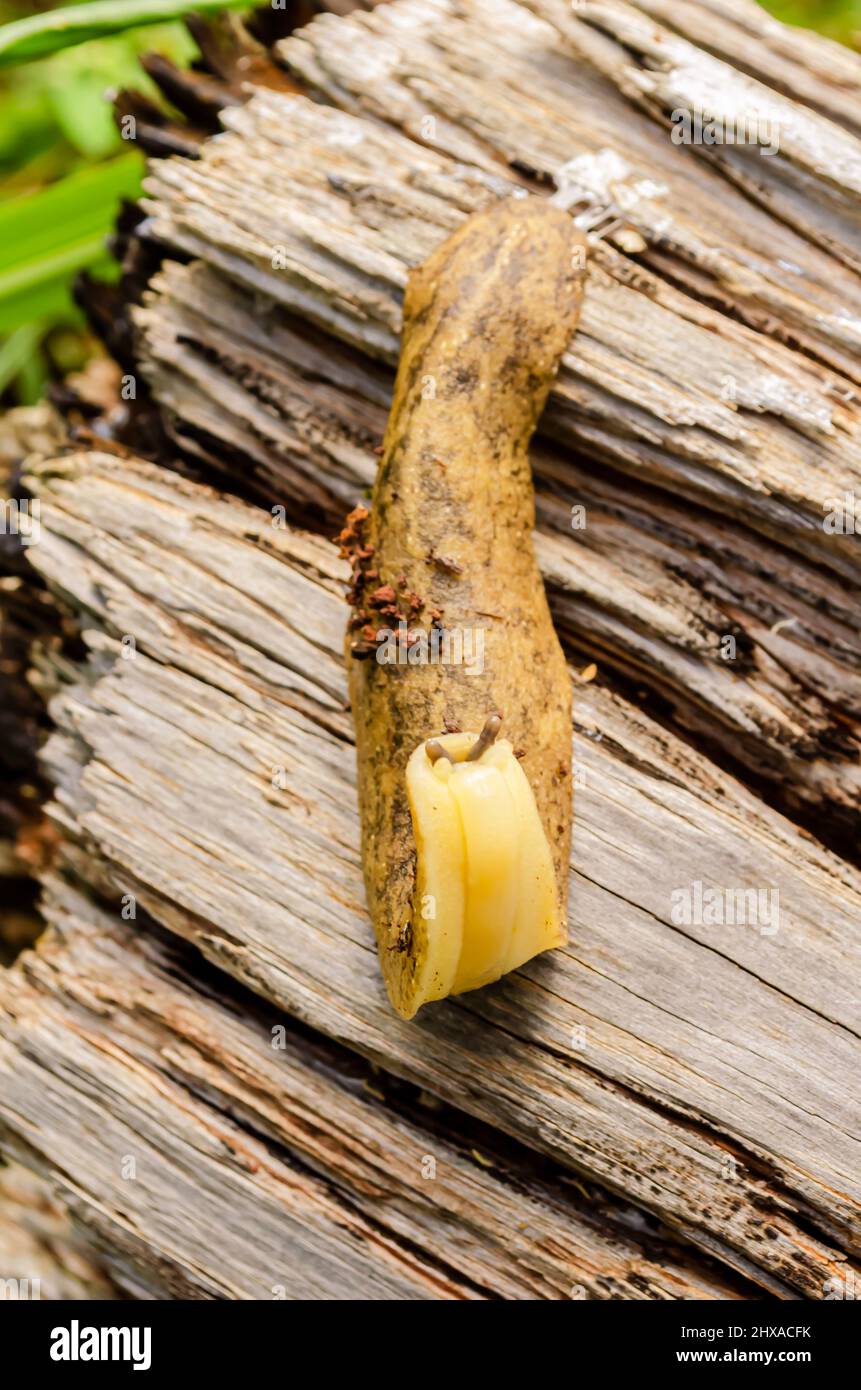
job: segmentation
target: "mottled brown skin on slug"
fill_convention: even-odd
[[[483,675],[469,675],[465,666],[383,664],[349,655],[355,630],[347,638],[351,698],[356,726],[364,872],[367,895],[390,999],[408,1017],[412,980],[425,946],[426,925],[413,907],[416,859],[405,782],[405,764],[416,746],[452,724],[478,733],[495,709],[503,714],[501,735],[526,751],[521,764],[530,782],[553,854],[564,919],[571,820],[571,779],[557,777],[571,755],[571,685],[533,552],[534,500],[528,446],[560,359],[576,328],[581,300],[583,239],[568,215],[539,199],[507,200],[469,219],[408,279],[399,370],[366,534],[373,551],[374,584],[406,587],[425,603],[413,626],[430,627],[430,612],[439,608],[446,628],[485,627]]]

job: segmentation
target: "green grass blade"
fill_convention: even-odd
[[[138,196],[143,168],[142,158],[136,150],[103,164],[81,170],[35,194],[12,200],[0,210],[0,332],[9,333],[28,321],[69,312],[71,305],[68,287],[76,271],[110,264],[104,241],[112,228],[120,198]]]
[[[0,207],[0,273],[9,268],[31,260],[107,227],[120,199],[138,197],[144,165],[140,152],[135,150],[103,163],[83,168],[37,192],[11,199]]]
[[[201,14],[217,10],[249,8],[249,0],[91,0],[93,2],[41,13],[0,26],[0,68],[45,57],[62,49],[94,39],[102,38],[139,27],[177,19],[192,11]]]
[[[37,352],[43,329],[42,324],[38,322],[25,324],[19,328],[4,341],[0,342],[0,396],[7,388],[24,370],[29,359]]]
[[[12,295],[0,302],[0,335],[14,332],[18,328],[35,320],[51,326],[56,324],[83,325],[84,318],[72,299],[68,277],[45,281],[17,295]],[[101,279],[117,273],[116,262],[104,255],[101,261],[92,261],[86,268]]]

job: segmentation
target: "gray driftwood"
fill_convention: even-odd
[[[132,1295],[169,1297],[439,1299],[734,1298],[746,1288],[679,1251],[670,1234],[655,1228],[648,1257],[638,1238],[636,1213],[611,1198],[476,1127],[343,1051],[296,1031],[280,1013],[201,988],[194,958],[137,924],[121,922],[57,879],[47,883],[45,915],[60,928],[0,986],[5,1018],[0,1054],[6,1110],[15,1110],[14,1140],[45,1169],[106,1260],[120,1286]]]
[[[67,1208],[58,1202],[50,1184],[21,1163],[5,1162],[0,1165],[0,1301],[113,1299],[117,1292],[71,1220]]]
[[[652,36],[648,71],[655,80],[654,21],[627,6],[540,4],[541,18],[506,0],[406,0],[343,18],[324,16],[280,46],[281,57],[314,93],[344,110],[263,91],[224,116],[229,132],[206,145],[198,162],[164,161],[150,175],[147,234],[200,259],[190,269],[168,261],[139,314],[142,365],[183,446],[233,477],[240,469],[259,497],[334,518],[368,486],[387,404],[405,274],[470,210],[507,191],[553,192],[553,180],[574,182],[587,208],[624,208],[625,229],[594,245],[585,310],[544,422],[548,443],[536,453],[542,559],[560,625],[578,645],[659,696],[698,739],[766,782],[782,804],[857,839],[861,785],[861,611],[857,536],[824,529],[830,506],[861,497],[861,439],[855,388],[861,357],[861,292],[850,262],[857,251],[861,141],[785,98],[774,99],[792,136],[774,157],[733,151],[723,163],[671,142],[654,91],[646,101],[621,38]],[[805,206],[827,217],[834,188],[846,213],[825,249],[749,198],[732,161],[752,160],[785,190],[812,146],[820,151],[817,177],[805,185]],[[754,110],[751,79],[720,69],[731,116]],[[678,52],[709,69],[719,60],[686,46]],[[667,80],[665,104],[691,95]],[[697,6],[679,5],[675,23],[692,16]],[[662,51],[685,43],[662,34]],[[640,254],[624,253],[633,231]]]
[[[858,1168],[850,1079],[858,1066],[856,989],[861,876],[619,697],[590,683],[575,690],[576,831],[572,863],[570,948],[538,960],[499,986],[426,1011],[415,1025],[394,1019],[386,1002],[362,901],[350,726],[340,654],[344,567],[330,543],[275,525],[270,514],[220,497],[151,466],[92,454],[57,459],[33,470],[31,482],[43,502],[44,535],[32,558],[47,581],[82,617],[91,658],[77,671],[42,662],[41,677],[56,728],[43,754],[56,791],[51,813],[65,836],[68,868],[116,900],[126,893],[157,921],[196,945],[213,962],[297,1018],[512,1137],[650,1211],[697,1248],[773,1292],[820,1296],[857,1242]],[[697,880],[714,887],[776,889],[781,907],[778,931],[674,923],[673,893]],[[21,1065],[14,1045],[5,1065]]]
[[[458,1298],[840,1296],[859,1258],[858,990],[861,871],[810,835],[857,847],[861,694],[861,568],[857,535],[822,525],[833,500],[861,498],[861,153],[857,55],[774,24],[746,0],[566,4],[561,0],[401,0],[366,13],[322,17],[278,47],[286,78],[308,96],[256,89],[191,160],[155,161],[139,236],[164,259],[136,313],[139,362],[177,445],[176,465],[200,464],[220,493],[140,459],[86,452],[32,461],[27,476],[42,504],[42,539],[28,554],[56,602],[56,634],[33,645],[32,674],[54,728],[41,757],[59,851],[43,882],[47,937],[0,978],[0,1127],[4,1148],[44,1173],[105,1255],[120,1287],[139,1296]],[[575,683],[571,944],[494,987],[399,1022],[385,1003],[360,883],[351,728],[341,659],[344,565],[326,536],[369,485],[388,404],[406,273],[466,215],[495,196],[549,196],[557,186],[617,225],[593,243],[583,321],[563,364],[535,453],[539,554]],[[778,151],[674,145],[672,113],[707,96],[730,119],[758,114],[778,122]],[[695,889],[775,895],[760,926],[710,925],[678,906]],[[80,631],[86,657],[59,637]]]

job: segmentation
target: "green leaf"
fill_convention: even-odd
[[[104,228],[119,199],[138,196],[144,161],[138,151],[129,152],[104,163],[83,168],[35,193],[13,199],[0,206],[0,272],[22,260],[27,261],[41,254],[44,249],[54,249],[79,238],[84,233],[94,233]]]
[[[47,155],[44,181],[34,166],[31,186],[60,177],[72,151],[90,160],[101,160],[125,148],[116,128],[109,93],[115,89],[132,88],[158,99],[158,90],[140,66],[139,54],[155,50],[181,67],[188,67],[198,54],[197,46],[182,24],[175,22],[140,28],[59,52],[37,63],[0,74],[0,175],[27,169],[32,162]],[[0,200],[7,191],[0,185]]]
[[[104,270],[114,265],[106,250],[105,239],[113,227],[119,199],[139,195],[143,161],[138,152],[131,152],[105,163],[79,171],[37,193],[10,201],[0,211],[0,333],[9,333],[27,321],[67,314],[73,308],[68,287],[74,275],[84,268]]]
[[[41,398],[49,378],[49,369],[44,353],[37,348],[24,362],[16,381],[18,399],[22,405],[33,405]]]
[[[34,15],[0,27],[0,68],[45,57],[64,48],[138,27],[176,19],[190,12],[205,13],[217,10],[249,8],[248,0],[94,0],[89,3]]]
[[[39,86],[32,84],[5,91],[0,96],[0,168],[15,167],[43,152],[56,137],[48,96]]]
[[[850,43],[854,30],[861,28],[861,3],[857,0],[764,0],[764,8],[784,22],[815,30]]]
[[[63,80],[52,88],[49,95],[50,107],[60,131],[71,146],[90,159],[99,160],[114,152],[120,145],[119,135],[114,124],[112,107],[105,97],[105,91],[110,84],[106,81],[93,80],[92,74],[74,69],[63,74]],[[113,85],[118,87],[122,84],[118,78]]]
[[[43,330],[43,325],[37,322],[23,325],[4,341],[0,343],[0,396],[7,388],[24,370],[29,359],[37,353]]]
[[[21,326],[35,320],[43,321],[50,326],[62,323],[71,325],[84,323],[83,316],[73,301],[68,277],[57,277],[0,301],[0,334],[11,333]],[[100,279],[116,272],[116,263],[108,258],[98,261],[91,262],[87,269],[100,274]]]

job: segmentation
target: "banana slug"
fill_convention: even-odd
[[[409,1019],[423,1003],[489,983],[541,951],[564,944],[571,817],[571,685],[533,552],[534,500],[528,446],[561,357],[578,323],[586,244],[569,215],[538,198],[504,200],[471,217],[408,278],[398,374],[370,509],[355,508],[339,540],[354,565],[346,646],[356,739],[364,880],[384,978],[393,1008]]]

